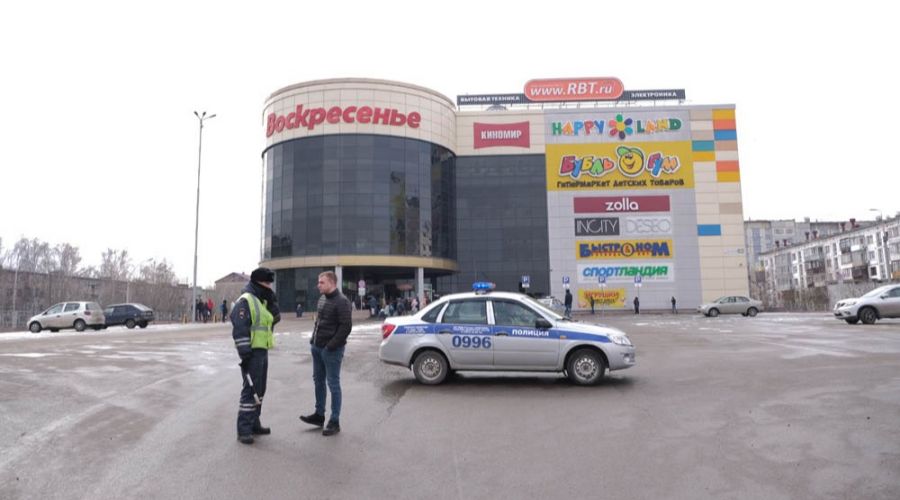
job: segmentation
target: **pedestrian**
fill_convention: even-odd
[[[319,274],[317,287],[321,294],[317,306],[317,317],[310,343],[313,363],[313,377],[315,389],[315,412],[309,415],[300,416],[300,420],[308,424],[320,427],[324,426],[323,435],[330,436],[340,432],[340,415],[342,403],[342,395],[340,383],[340,372],[347,339],[352,329],[352,315],[350,301],[342,295],[336,284],[337,279],[335,273],[328,271]],[[331,414],[325,426],[326,383],[331,395]]]
[[[302,303],[297,303],[295,310],[297,318],[301,318],[303,314],[304,310],[303,305]]]
[[[221,308],[222,318],[222,322],[226,322],[228,318],[227,319],[227,314],[228,310],[227,301],[223,298],[220,308]]]
[[[595,314],[595,299],[593,294],[592,293],[589,297],[590,302],[591,312],[592,315]]]
[[[207,305],[207,310],[206,308],[207,315],[207,319],[211,318],[214,311],[214,303],[211,297],[208,297],[206,305]]]
[[[419,302],[417,297],[414,297],[411,302],[411,310],[412,314],[416,314],[418,312],[419,308]]]
[[[368,305],[371,313],[370,317],[374,317],[378,315],[378,303],[374,296],[373,296],[369,298]]]
[[[675,314],[677,314],[676,303],[676,299],[673,295],[671,298],[672,313]]]
[[[248,283],[232,309],[231,320],[233,327],[233,337],[238,354],[241,360],[240,365],[243,385],[241,391],[237,424],[238,440],[244,444],[253,444],[255,435],[267,435],[271,433],[270,428],[262,426],[260,419],[262,403],[266,390],[268,363],[268,349],[274,347],[273,327],[280,321],[280,314],[275,295],[272,288],[275,278],[274,272],[268,268],[260,267],[252,272]]]
[[[633,301],[634,309],[634,314],[639,314],[640,312],[640,303],[639,299],[636,295]]]
[[[565,292],[565,296],[564,301],[565,308],[564,317],[570,317],[571,313],[573,297],[570,290],[567,288]]]

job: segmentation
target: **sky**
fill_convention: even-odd
[[[454,99],[459,94],[520,93],[529,79],[563,77],[618,77],[628,90],[684,88],[688,104],[735,104],[745,218],[834,220],[863,219],[900,212],[896,170],[900,163],[888,146],[896,142],[900,73],[896,69],[895,16],[875,1],[801,3],[760,1],[739,3],[678,1],[533,3],[468,1],[438,2],[99,2],[86,0],[79,2],[7,2],[0,9],[0,236],[5,250],[21,237],[79,246],[84,265],[99,265],[101,253],[108,248],[128,250],[136,265],[149,258],[169,260],[181,282],[190,283],[193,266],[198,140],[196,110],[217,114],[204,127],[200,191],[198,283],[205,286],[233,271],[249,273],[260,261],[261,155],[264,144],[263,102],[272,92],[293,83],[324,78],[363,77],[397,80],[428,87]]]

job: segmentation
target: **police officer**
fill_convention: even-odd
[[[244,444],[253,444],[255,435],[269,435],[271,430],[260,423],[261,406],[266,389],[268,362],[268,350],[274,346],[273,328],[280,320],[280,314],[272,287],[275,280],[274,272],[268,268],[260,267],[251,273],[250,280],[233,306],[230,318],[233,325],[233,337],[239,357],[243,386],[241,393],[237,423],[238,440]]]

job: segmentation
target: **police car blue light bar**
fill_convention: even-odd
[[[475,293],[486,293],[495,289],[496,285],[492,282],[474,282],[472,288]]]

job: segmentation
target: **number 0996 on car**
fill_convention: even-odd
[[[492,342],[489,337],[462,335],[454,335],[451,340],[453,348],[472,348],[476,349],[480,348],[489,349],[492,347]]]

